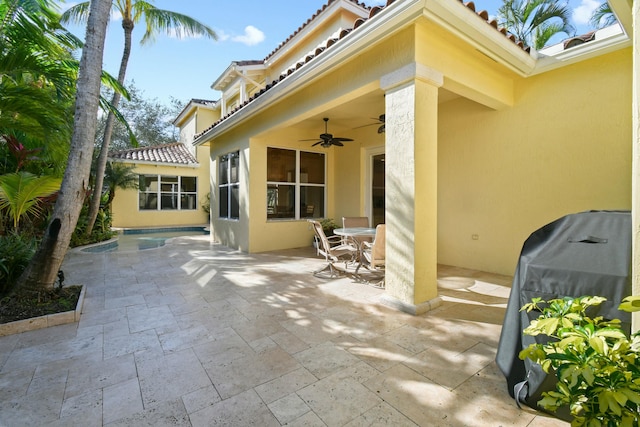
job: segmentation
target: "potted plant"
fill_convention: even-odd
[[[324,232],[327,237],[334,235],[334,229],[338,228],[338,226],[334,221],[332,218],[326,218],[320,221]]]
[[[524,333],[532,336],[545,335],[551,338],[550,342],[532,344],[520,352],[520,359],[528,358],[541,365],[546,373],[554,372],[558,380],[555,391],[543,392],[543,397],[537,404],[553,412],[567,405],[573,417],[572,426],[638,426],[640,421],[640,336],[637,332],[628,337],[622,329],[620,319],[606,321],[601,317],[590,318],[586,313],[589,308],[601,304],[606,298],[586,296],[578,298],[568,298],[546,301],[536,298],[521,309],[529,311],[538,310],[542,314],[525,329]],[[640,297],[626,297],[618,308],[626,312],[640,311]]]

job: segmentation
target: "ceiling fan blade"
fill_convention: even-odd
[[[300,142],[317,141],[319,139],[317,138],[313,138],[311,139],[307,139],[297,140]]]
[[[325,142],[323,141],[317,141],[316,143],[312,144],[312,147],[318,145],[318,144],[322,144]]]
[[[380,134],[383,133],[385,133],[385,124],[384,124],[379,127],[377,132]]]
[[[343,146],[345,145],[341,142],[335,139],[333,139],[331,143],[334,145],[339,146]]]
[[[333,140],[331,141],[353,141],[353,139],[349,138],[339,137],[335,137],[331,139]]]

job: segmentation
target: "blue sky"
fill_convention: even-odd
[[[167,104],[171,96],[186,101],[192,98],[216,100],[220,94],[209,87],[233,60],[263,59],[327,2],[323,0],[184,0],[178,2],[174,0],[150,0],[158,8],[170,10],[188,15],[208,25],[215,30],[219,37],[218,41],[203,39],[178,39],[160,34],[154,43],[141,47],[139,42],[145,30],[141,22],[134,30],[132,54],[130,58],[127,74],[127,81],[134,80],[136,87],[143,90],[145,98],[155,98]],[[112,16],[107,35],[103,68],[116,76],[119,67],[123,46],[121,22],[117,16]],[[599,5],[599,0],[570,0],[569,5],[574,10],[573,21],[580,35],[591,30],[586,24],[593,9]],[[503,0],[475,0],[476,10],[487,10],[492,17],[496,13]],[[84,28],[70,26],[71,30],[84,39]],[[384,4],[387,0],[365,0],[366,5]],[[60,9],[64,10],[77,2],[61,2]]]

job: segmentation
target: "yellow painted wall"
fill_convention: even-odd
[[[159,166],[144,164],[137,164],[135,172],[139,174],[156,174],[176,176],[196,176],[197,178],[199,208],[195,210],[187,210],[175,211],[169,210],[151,211],[138,209],[138,191],[117,189],[113,205],[113,218],[112,225],[116,228],[134,228],[174,226],[205,225],[208,221],[207,215],[201,207],[206,201],[206,196],[209,191],[209,168],[208,155],[209,147],[200,145],[197,149],[197,158],[200,163],[199,168],[172,166]]]
[[[440,105],[439,117],[438,192],[438,262],[506,274],[513,274],[522,244],[529,234],[546,224],[567,214],[594,209],[631,209],[631,48],[550,72],[515,82],[515,104],[513,108],[495,111],[465,99],[454,100]]]

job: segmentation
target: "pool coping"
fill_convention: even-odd
[[[11,335],[34,330],[77,322],[80,320],[86,289],[86,285],[80,285],[82,288],[76,306],[75,310],[73,310],[26,319],[0,324],[0,337]]]

